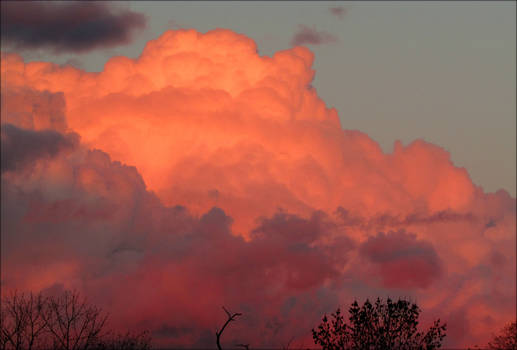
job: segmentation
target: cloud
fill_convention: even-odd
[[[41,158],[49,158],[64,150],[73,149],[77,143],[78,138],[77,134],[71,133],[66,136],[52,130],[44,131],[34,131],[21,129],[9,124],[2,124],[1,135],[1,172],[8,171],[19,170],[28,165],[34,163]]]
[[[112,161],[104,152],[85,150],[80,147],[70,154],[61,154],[50,160],[48,166],[35,168],[29,177],[2,177],[3,288],[55,289],[56,285],[83,290],[94,302],[109,309],[114,327],[145,327],[152,330],[156,341],[171,345],[195,344],[208,347],[214,339],[199,342],[221,316],[220,304],[247,312],[243,322],[227,335],[238,341],[244,337],[255,343],[272,346],[287,336],[296,335],[311,327],[311,318],[302,318],[296,323],[292,319],[295,314],[317,319],[322,311],[312,296],[314,290],[320,290],[325,282],[337,278],[349,252],[354,247],[350,241],[330,237],[335,225],[321,212],[306,218],[282,212],[270,218],[263,218],[254,231],[257,238],[248,242],[231,232],[232,219],[221,209],[213,208],[198,218],[182,207],[165,207],[145,186],[135,169]],[[278,316],[278,311],[294,296],[297,301]],[[267,326],[274,319],[281,331]],[[301,229],[304,233],[303,239],[294,241]],[[333,293],[321,291],[326,296]],[[130,299],[132,307],[126,308]],[[51,177],[48,169],[54,169]]]
[[[379,214],[369,217],[353,216],[346,209],[339,207],[336,211],[336,215],[339,217],[341,225],[348,227],[358,227],[364,230],[381,229],[388,227],[393,228],[425,225],[426,226],[443,223],[466,222],[477,220],[471,213],[458,213],[448,210],[439,211],[430,215],[428,214],[415,212],[407,214],[405,217],[395,216],[388,214]],[[489,227],[494,224],[492,220],[487,221],[488,228]]]
[[[6,43],[12,45],[16,48],[30,49],[47,48],[59,53],[64,52],[81,52],[103,47],[111,47],[129,43],[133,32],[144,27],[146,23],[145,17],[141,14],[126,10],[116,11],[105,4],[97,2],[88,2],[61,4],[37,2],[2,2],[2,40]]]
[[[330,13],[335,16],[340,20],[342,20],[347,12],[345,8],[341,7],[333,7],[329,8],[329,10]]]
[[[304,25],[299,25],[298,31],[296,32],[291,40],[291,45],[295,46],[302,45],[317,45],[335,43],[338,41],[338,38],[334,35],[325,31],[317,31],[314,25],[312,28]]]
[[[74,148],[29,162],[30,171],[2,172],[2,289],[41,289],[60,284],[67,288],[75,287],[112,314],[112,322],[121,328],[150,328],[159,346],[211,346],[215,329],[225,321],[221,305],[244,314],[225,334],[228,344],[248,342],[254,346],[273,347],[287,343],[291,337],[310,343],[310,329],[327,313],[356,299],[403,296],[415,298],[428,320],[454,318],[458,329],[443,346],[465,347],[486,342],[484,336],[514,317],[515,301],[515,261],[515,223],[516,201],[506,192],[487,193],[472,182],[466,169],[455,166],[446,150],[418,139],[407,145],[396,142],[392,153],[384,153],[377,143],[361,131],[343,129],[336,110],[328,107],[311,85],[314,76],[312,51],[300,46],[275,53],[272,57],[258,56],[254,40],[225,29],[202,33],[192,30],[169,31],[147,44],[139,58],[113,57],[98,74],[45,62],[25,62],[16,54],[2,54],[2,119],[25,132],[78,133],[82,142]],[[460,338],[463,313],[467,319],[491,319],[490,324],[471,320]]]
[[[11,89],[13,88],[6,88],[2,89],[1,98],[1,103],[2,123],[11,124],[23,129],[34,130],[44,130],[48,129],[60,132],[66,131],[67,127],[65,112],[65,101],[63,93],[59,92],[40,91],[24,87]]]
[[[417,240],[416,235],[407,233],[403,230],[394,232],[392,231],[386,234],[380,233],[364,242],[359,249],[361,254],[374,264],[378,265],[378,275],[382,280],[384,286],[392,288],[410,288],[414,287],[425,288],[429,286],[434,280],[440,276],[442,271],[441,262],[433,246],[428,242]]]

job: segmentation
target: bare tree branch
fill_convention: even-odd
[[[107,317],[99,308],[89,304],[76,292],[65,291],[62,295],[45,297],[41,294],[26,294],[15,292],[8,296],[3,298],[0,307],[0,350],[34,350],[38,349],[67,350],[150,350],[151,338],[147,332],[136,334],[112,334],[108,337],[105,328]]]
[[[237,316],[242,316],[242,314],[240,313],[233,313],[235,314],[230,313],[224,306],[222,307],[226,314],[227,314],[228,318],[222,327],[219,331],[216,331],[216,341],[218,349],[218,350],[222,350],[222,348],[220,344],[220,338],[224,330],[228,324],[232,321],[234,321]]]
[[[58,345],[60,350],[76,350],[85,349],[92,346],[98,337],[104,326],[108,316],[103,314],[100,309],[93,306],[88,305],[85,300],[81,300],[77,292],[68,292],[68,291],[57,297],[53,297],[49,298],[49,307],[48,312],[44,313],[47,327],[53,338],[55,345]]]

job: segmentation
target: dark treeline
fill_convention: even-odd
[[[116,333],[106,328],[108,316],[100,309],[87,303],[77,292],[66,291],[57,296],[53,295],[14,293],[2,299],[0,314],[0,350],[125,350],[146,350],[151,348],[151,339],[148,332],[134,334],[129,332],[123,333]]]
[[[129,332],[117,333],[107,327],[108,315],[99,308],[90,304],[75,291],[65,291],[58,295],[50,295],[16,292],[2,298],[0,312],[0,350],[151,350],[151,337],[149,332],[133,333]],[[361,307],[356,301],[350,305],[348,322],[339,309],[328,317],[324,315],[320,324],[312,332],[314,343],[322,350],[383,350],[387,349],[408,350],[432,350],[441,348],[442,342],[446,335],[446,325],[437,320],[425,332],[417,329],[420,310],[417,305],[401,298],[397,301],[377,299],[373,305],[368,299]],[[517,327],[515,322],[506,327],[488,344],[487,348],[498,350],[506,349],[517,350]],[[237,321],[241,313],[232,313],[223,307],[228,319],[214,335],[214,346],[219,350],[223,350],[222,341],[223,333],[233,321]],[[230,348],[246,350],[258,349],[245,343],[235,344]],[[296,350],[286,345],[278,350]]]

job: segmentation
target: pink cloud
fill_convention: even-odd
[[[455,319],[456,327],[443,346],[468,346],[481,343],[515,315],[515,268],[515,200],[504,191],[486,193],[472,182],[466,170],[455,166],[444,149],[420,140],[405,146],[397,142],[392,153],[384,153],[376,142],[362,132],[343,129],[336,110],[328,107],[310,85],[314,77],[313,54],[303,46],[281,51],[270,57],[258,56],[254,40],[227,30],[216,30],[204,34],[191,30],[169,31],[147,44],[139,58],[113,57],[99,74],[43,62],[26,63],[16,54],[2,54],[2,128],[37,137],[37,142],[28,142],[26,152],[17,147],[3,148],[4,155],[20,165],[2,173],[2,289],[41,290],[55,286],[75,287],[113,315],[112,322],[120,328],[150,328],[158,346],[212,346],[215,327],[225,320],[221,305],[245,314],[225,335],[229,344],[248,342],[254,346],[276,347],[292,338],[305,339],[323,314],[358,298],[409,296],[416,298],[427,318]],[[81,139],[69,147],[46,147],[68,139],[69,133],[77,133]],[[40,135],[51,135],[52,142],[40,142]],[[2,133],[2,143],[10,142],[8,133]],[[463,318],[470,321],[461,328]]]
[[[416,235],[401,230],[395,232],[379,233],[362,244],[360,248],[360,253],[370,261],[378,266],[379,277],[382,281],[383,285],[389,288],[425,288],[431,285],[436,278],[440,277],[442,270],[442,264],[434,248],[430,243],[417,239]]]

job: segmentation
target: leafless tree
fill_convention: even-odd
[[[43,317],[43,311],[46,300],[41,294],[35,295],[32,293],[26,295],[22,293],[14,292],[8,297],[2,300],[1,310],[0,345],[1,349],[18,349],[31,350],[43,346],[43,336],[45,332],[46,323]]]
[[[223,332],[226,327],[231,321],[235,321],[235,317],[243,315],[240,313],[230,313],[223,305],[223,309],[227,315],[228,318],[222,327],[219,331],[216,331],[216,341],[218,349],[218,350],[222,350],[222,348],[220,344],[220,338]]]
[[[89,304],[75,292],[67,291],[57,296],[50,296],[46,297],[41,294],[26,294],[15,292],[1,299],[0,326],[0,350],[131,350],[150,350],[151,339],[148,332],[136,333],[115,333],[105,330],[107,316],[98,308]]]
[[[104,315],[100,309],[94,306],[87,304],[86,300],[81,298],[78,292],[74,291],[66,291],[60,295],[48,298],[46,309],[42,314],[50,336],[52,340],[53,347],[57,350],[85,350],[92,347],[98,340],[100,336],[107,319],[107,315]]]

